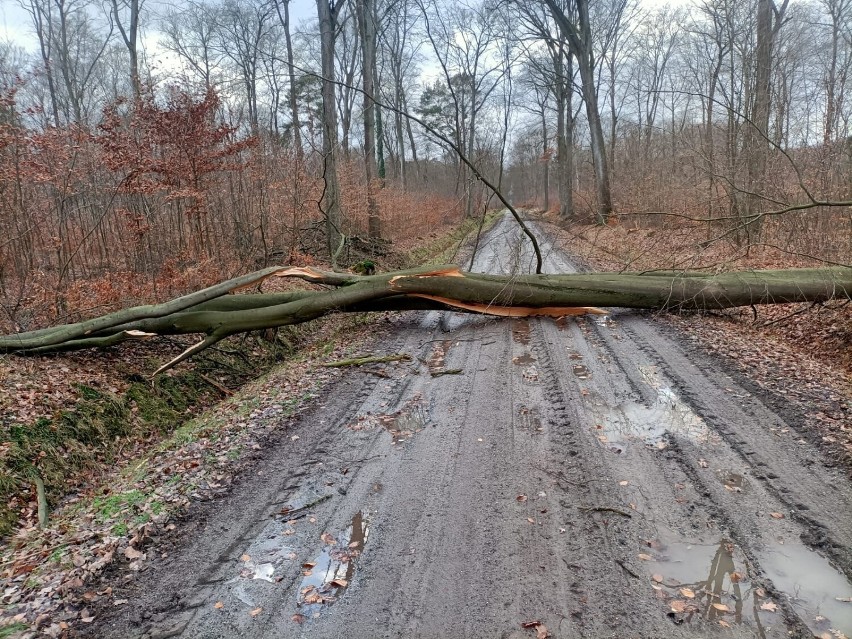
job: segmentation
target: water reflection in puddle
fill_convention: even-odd
[[[404,405],[400,410],[393,413],[376,415],[370,414],[360,416],[355,423],[348,425],[349,429],[354,431],[369,430],[380,427],[386,430],[391,436],[392,445],[405,441],[425,428],[429,422],[428,412],[422,403],[420,397],[415,397]]]
[[[580,379],[587,379],[592,376],[587,367],[583,365],[573,365],[572,368],[574,375]]]
[[[821,636],[825,633],[837,637],[830,631],[834,630],[852,637],[852,584],[818,553],[801,544],[777,544],[760,554],[761,565],[776,587],[785,593],[795,611],[816,635]]]
[[[681,542],[665,543],[657,541],[649,542],[650,551],[642,557],[649,561],[652,572],[652,586],[658,598],[666,602],[669,616],[678,624],[701,620],[715,622],[723,626],[741,624],[753,627],[757,636],[763,637],[767,627],[780,621],[775,613],[777,605],[773,603],[764,590],[751,583],[743,557],[733,542],[723,539],[713,544],[693,544]]]
[[[616,325],[615,321],[611,319],[609,315],[589,315],[596,324],[600,326],[605,326],[611,328],[615,327]]]
[[[360,511],[353,516],[350,526],[341,534],[333,536],[329,533],[324,533],[321,538],[326,545],[312,561],[303,564],[303,577],[299,587],[297,605],[304,617],[315,617],[319,615],[323,607],[334,603],[348,588],[356,569],[358,558],[363,550],[369,534],[369,524]]]
[[[599,440],[608,448],[621,452],[626,448],[631,440],[640,440],[647,445],[665,449],[665,438],[667,434],[682,436],[701,443],[712,442],[716,436],[712,434],[704,420],[694,413],[688,405],[682,401],[674,391],[664,383],[653,367],[639,367],[645,382],[655,391],[656,396],[650,407],[631,400],[610,407],[601,397],[593,394],[589,406],[596,420],[593,428]]]
[[[524,345],[528,345],[530,342],[530,326],[528,320],[513,320],[512,325],[512,337],[515,342]]]
[[[717,470],[716,475],[720,482],[722,482],[726,489],[735,493],[743,493],[748,492],[749,485],[747,479],[740,474],[726,470]]]
[[[427,362],[427,367],[431,374],[432,373],[442,370],[445,364],[446,356],[453,344],[452,340],[443,340],[434,344],[432,352]]]
[[[535,408],[522,406],[518,410],[518,420],[517,425],[520,430],[536,434],[543,432],[543,428],[539,411]]]

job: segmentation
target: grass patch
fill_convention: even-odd
[[[25,624],[18,622],[12,622],[14,623],[0,627],[0,639],[6,639],[10,638],[14,636],[18,633],[28,630],[29,626]]]

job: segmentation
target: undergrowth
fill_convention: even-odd
[[[37,499],[36,478],[42,479],[49,508],[55,507],[75,486],[115,465],[145,455],[147,450],[180,445],[197,438],[215,436],[216,423],[191,418],[248,380],[258,378],[286,358],[293,357],[316,329],[314,323],[232,338],[194,358],[188,366],[151,379],[138,374],[143,361],[145,370],[153,370],[171,357],[164,348],[145,344],[130,345],[112,353],[113,376],[107,384],[104,380],[71,384],[71,397],[51,413],[25,421],[0,415],[0,539],[10,534],[21,521],[33,520]],[[456,259],[459,246],[482,225],[486,229],[498,216],[495,210],[482,219],[468,219],[445,233],[434,232],[427,238],[422,238],[416,248],[370,260],[370,268],[385,271],[416,265],[445,263]],[[110,517],[120,511],[133,513],[133,491],[96,498],[92,508],[96,516]],[[348,325],[354,326],[372,321],[366,313],[347,318]],[[123,534],[121,527],[135,522],[131,519],[120,519],[114,534]],[[128,364],[123,357],[133,352],[136,364]],[[341,338],[343,333],[331,334],[330,340]]]
[[[83,384],[74,384],[76,398],[72,407],[60,410],[49,417],[41,417],[30,423],[0,423],[0,440],[2,444],[2,465],[0,469],[0,537],[8,535],[31,506],[36,489],[36,478],[40,477],[44,483],[48,506],[54,506],[86,472],[106,468],[122,459],[134,442],[171,433],[201,409],[221,398],[223,387],[212,378],[226,380],[231,385],[238,384],[267,370],[296,349],[299,343],[298,330],[290,327],[279,331],[271,341],[252,337],[235,338],[224,346],[196,358],[191,368],[147,380],[136,373],[124,373],[121,388],[114,391]],[[164,356],[152,358],[151,366],[167,360]]]

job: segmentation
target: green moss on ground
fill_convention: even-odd
[[[114,393],[82,384],[76,386],[77,400],[72,408],[28,424],[20,423],[0,424],[0,441],[2,445],[2,465],[0,469],[0,537],[8,535],[17,525],[27,494],[35,495],[35,478],[42,477],[49,506],[54,505],[84,471],[116,462],[120,451],[132,440],[145,439],[151,435],[172,433],[185,423],[200,409],[221,398],[221,391],[207,380],[225,377],[228,385],[241,383],[269,369],[297,347],[299,341],[285,330],[271,340],[248,336],[235,339],[236,347],[232,352],[223,348],[199,358],[192,369],[147,380],[133,374],[124,392]],[[97,506],[109,510],[109,501]]]

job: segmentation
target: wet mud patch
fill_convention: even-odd
[[[537,360],[530,353],[526,352],[521,355],[513,358],[513,363],[517,365],[524,365],[531,364]]]
[[[758,555],[762,567],[777,589],[781,591],[797,614],[816,636],[839,637],[838,632],[847,637],[852,636],[852,584],[823,557],[818,553],[799,543],[786,543],[764,548]]]
[[[720,469],[716,471],[716,475],[719,480],[724,486],[726,490],[736,493],[745,493],[749,491],[750,486],[748,480],[742,475],[732,471]]]
[[[782,623],[777,603],[773,602],[764,588],[753,582],[749,573],[744,554],[731,540],[723,538],[718,541],[709,543],[692,543],[680,540],[668,542],[654,540],[647,542],[647,548],[639,557],[646,561],[651,572],[650,583],[657,599],[664,603],[667,616],[676,624],[708,622],[725,627],[744,625],[752,628],[757,636],[765,636],[766,628]]]
[[[513,340],[517,343],[523,345],[529,345],[531,337],[531,328],[528,320],[513,320],[511,331]]]
[[[401,409],[392,413],[384,414],[368,414],[360,416],[355,422],[346,427],[353,431],[370,430],[381,427],[391,435],[391,444],[395,445],[406,441],[425,428],[429,423],[429,412],[419,395],[407,401]]]
[[[587,379],[591,377],[591,373],[588,368],[584,365],[580,364],[576,364],[572,366],[572,371],[575,376],[579,379]]]
[[[654,391],[655,396],[649,405],[634,401],[624,401],[614,406],[610,405],[594,392],[587,404],[595,420],[592,430],[600,442],[607,448],[621,453],[632,443],[639,442],[649,448],[666,449],[669,436],[684,437],[698,444],[716,444],[720,439],[697,414],[666,384],[653,367],[638,367],[644,380]]]
[[[518,416],[517,423],[518,429],[533,434],[539,434],[543,432],[543,428],[540,413],[538,409],[533,407],[521,406],[518,410]]]
[[[453,344],[453,340],[442,340],[434,344],[432,351],[426,362],[427,368],[431,375],[444,370],[445,366],[446,357]]]
[[[320,537],[325,547],[310,561],[302,564],[302,579],[299,587],[296,606],[299,612],[292,619],[300,623],[308,619],[319,617],[324,609],[335,602],[346,592],[355,574],[358,561],[369,535],[369,523],[360,510],[353,517],[347,530],[335,535],[325,531]]]

